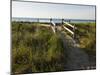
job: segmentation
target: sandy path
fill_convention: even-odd
[[[75,70],[84,69],[88,69],[88,67],[87,67],[89,64],[89,59],[87,54],[83,51],[77,47],[75,42],[70,36],[66,35],[66,34],[63,30],[61,33],[61,30],[60,32],[58,28],[58,33],[61,39],[62,39],[63,45],[65,49],[65,51],[64,51],[67,55],[66,59],[64,63],[64,70]]]

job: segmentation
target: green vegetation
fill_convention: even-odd
[[[12,72],[15,73],[27,73],[42,72],[59,71],[63,71],[64,69],[64,64],[66,64],[66,60],[67,62],[69,59],[67,60],[67,49],[65,53],[65,50],[63,46],[63,42],[57,32],[55,35],[51,29],[51,28],[43,26],[41,26],[41,23],[23,22],[12,22]],[[96,56],[96,24],[94,23],[74,23],[77,28],[75,31],[76,35],[75,39],[78,43],[80,48],[85,51],[88,55],[91,55]],[[67,32],[65,34],[69,35],[71,34]]]
[[[87,54],[88,53],[90,55],[96,55],[96,24],[94,23],[78,23],[74,25],[77,27],[76,32],[75,30],[76,35],[75,35],[77,40],[79,41],[80,48],[83,48],[84,52],[85,50]]]
[[[50,28],[46,28],[46,27],[39,26],[39,23],[32,23],[16,22],[12,22],[12,72],[15,73],[28,73],[37,72],[41,72],[56,71],[63,70],[63,64],[60,62],[63,60],[64,56],[63,54],[64,50],[61,39],[55,34],[54,34]]]

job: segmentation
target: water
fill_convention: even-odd
[[[24,18],[14,17],[13,16],[12,21],[17,21],[30,22],[40,22],[45,23],[43,22],[50,23],[50,18],[38,18],[40,19],[36,18]],[[78,19],[64,19],[64,21],[74,23],[84,23],[91,22],[95,22],[95,20],[90,20]],[[55,23],[62,23],[62,19],[58,19],[54,18],[51,20]]]

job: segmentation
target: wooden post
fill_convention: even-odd
[[[50,24],[52,20],[52,19],[51,17],[50,20]]]
[[[62,25],[64,21],[64,20],[63,18],[62,21]]]

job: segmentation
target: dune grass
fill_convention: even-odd
[[[75,32],[76,36],[76,38],[79,42],[80,46],[80,48],[83,48],[84,52],[85,50],[87,54],[88,53],[90,55],[96,55],[96,24],[94,23],[76,23],[75,25],[77,28]]]
[[[15,73],[27,73],[44,72],[58,71],[62,71],[64,70],[64,66],[63,64],[65,60],[66,58],[67,60],[67,55],[64,51],[63,43],[59,35],[53,33],[52,29],[48,27],[43,27],[42,28],[41,23],[23,22],[12,22],[12,72]],[[96,24],[94,23],[74,23],[77,28],[75,31],[76,36],[75,40],[77,40],[79,44],[79,48],[80,48],[85,51],[88,55],[96,55]],[[68,36],[70,33],[66,32]]]
[[[15,73],[28,73],[37,72],[41,72],[56,71],[63,70],[63,66],[61,62],[63,57],[63,50],[64,50],[62,45],[62,41],[60,39],[56,34],[54,36],[54,33],[48,28],[43,27],[36,25],[38,23],[28,23],[16,22],[12,22],[12,72]]]

